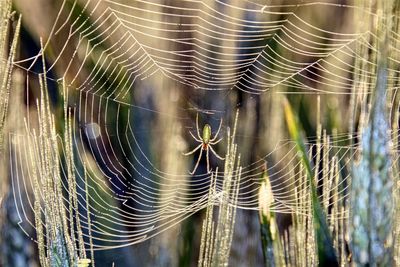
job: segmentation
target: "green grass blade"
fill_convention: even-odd
[[[311,189],[312,212],[315,234],[317,240],[317,244],[319,266],[338,266],[338,262],[331,237],[326,218],[318,198],[316,186],[313,179],[314,175],[312,169],[311,164],[306,151],[305,145],[301,136],[299,124],[287,99],[284,99],[284,108],[287,125],[291,138],[295,141],[297,150],[301,161],[305,167],[308,181]]]

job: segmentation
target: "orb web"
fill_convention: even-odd
[[[234,197],[222,198],[223,171],[216,173],[216,193],[210,196],[210,174],[197,174],[190,177],[187,169],[164,169],[147,147],[141,144],[147,135],[158,138],[150,129],[150,124],[143,124],[144,130],[136,125],[138,113],[148,118],[155,113],[162,118],[169,117],[179,125],[191,125],[183,130],[196,131],[188,116],[165,113],[145,101],[135,104],[134,95],[138,90],[145,93],[147,84],[155,85],[159,79],[165,79],[185,90],[234,92],[241,91],[250,95],[264,94],[271,90],[289,94],[368,95],[374,84],[374,73],[366,72],[353,62],[360,60],[357,48],[374,50],[374,34],[370,32],[338,32],[312,24],[307,19],[304,10],[315,8],[331,8],[349,12],[361,11],[357,6],[309,1],[286,5],[273,3],[265,5],[250,1],[196,1],[192,0],[166,1],[117,1],[105,0],[99,1],[63,1],[47,40],[36,56],[15,61],[14,65],[27,73],[27,82],[45,74],[45,82],[54,84],[66,99],[69,90],[74,92],[66,103],[73,115],[71,127],[71,147],[65,144],[61,135],[57,135],[59,152],[54,160],[60,165],[60,179],[64,192],[64,205],[69,217],[73,203],[67,196],[76,193],[77,209],[72,212],[81,218],[85,244],[91,235],[94,249],[109,249],[139,243],[167,230],[207,206],[210,197],[216,202],[227,201],[241,209],[259,210],[258,192],[265,172],[269,175],[274,200],[269,209],[281,213],[307,213],[311,204],[308,193],[310,189],[304,173],[304,169],[296,154],[295,144],[290,140],[279,140],[272,151],[242,168],[237,199],[233,202]],[[351,161],[358,153],[358,142],[346,146],[355,138],[346,133],[308,139],[309,154],[314,166],[316,183],[322,192],[320,199],[326,209],[331,208],[330,217],[343,218],[347,216],[339,207],[349,195]],[[32,170],[28,168],[13,168],[12,177],[13,194],[21,222],[28,222],[27,227],[36,228],[28,213],[34,209],[34,197],[28,194],[28,207],[20,197],[36,190]],[[30,152],[38,137],[31,128],[28,119],[27,135],[10,134],[10,158],[15,166],[30,166],[36,157]],[[189,161],[182,154],[187,147],[187,141],[178,140],[182,133],[177,133],[168,148],[177,161]],[[389,59],[388,91],[397,92],[397,53]],[[74,156],[73,166],[76,177],[76,192],[71,192],[64,156],[70,149]],[[51,40],[56,39],[63,44],[41,73],[35,66],[51,51]],[[357,74],[364,78],[363,88],[354,90]],[[398,147],[395,143],[393,150],[395,157],[393,167],[398,163]],[[395,44],[399,35],[393,30],[390,42]],[[216,114],[214,110],[204,108],[197,111]],[[38,188],[38,195],[43,200],[46,193]],[[276,161],[274,154],[279,151],[282,156]],[[88,231],[88,213],[91,221],[90,235]],[[57,78],[50,78],[50,73],[58,73]],[[226,122],[223,127],[224,137],[228,126]],[[398,136],[398,130],[392,130],[392,136]],[[366,65],[375,65],[367,60]]]

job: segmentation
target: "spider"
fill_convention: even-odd
[[[216,140],[220,131],[222,124],[222,118],[221,120],[217,131],[214,137],[212,139],[211,137],[212,133],[211,131],[211,127],[208,123],[204,125],[202,135],[200,135],[200,132],[198,120],[198,115],[197,113],[196,120],[196,129],[197,137],[191,132],[189,132],[192,137],[198,142],[201,143],[191,151],[183,154],[186,156],[190,155],[194,153],[198,150],[200,149],[200,154],[193,170],[190,174],[193,175],[197,169],[204,150],[206,151],[207,169],[207,173],[211,172],[210,171],[209,156],[209,149],[219,160],[224,160],[224,158],[218,155],[212,147],[212,145],[215,145],[219,143],[222,139],[222,138]]]

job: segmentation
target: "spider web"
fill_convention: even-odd
[[[228,90],[237,89],[254,94],[261,93],[279,85],[295,89],[328,93],[351,93],[351,77],[356,71],[348,64],[357,56],[354,50],[356,44],[360,42],[368,47],[367,39],[370,32],[358,33],[348,33],[334,32],[316,27],[297,15],[295,10],[303,6],[318,5],[336,5],[327,3],[311,3],[285,6],[288,11],[279,11],[283,6],[268,5],[264,6],[246,1],[234,4],[229,1],[175,1],[170,4],[163,4],[163,1],[126,1],[121,3],[114,1],[88,1],[81,4],[82,10],[69,10],[68,19],[75,12],[80,12],[72,22],[65,42],[54,63],[48,70],[52,70],[69,46],[75,47],[65,71],[71,78],[67,79],[70,87],[122,101],[138,80],[145,80],[155,75],[159,74],[194,88],[209,90]],[[67,24],[58,17],[50,38],[60,32]],[[90,64],[92,70],[79,81],[79,76],[84,64]],[[78,19],[85,14],[97,15],[93,21]],[[81,65],[71,71],[71,66],[77,61],[79,56],[83,59]],[[343,74],[337,78],[338,71]]]
[[[154,112],[163,118],[171,117],[174,122],[189,124],[190,118],[168,113],[142,102],[136,105],[133,100],[136,91],[146,92],[148,84],[160,86],[158,80],[166,80],[184,90],[221,91],[228,95],[237,90],[255,95],[279,88],[281,93],[302,94],[361,94],[354,90],[354,76],[361,75],[365,80],[362,94],[368,95],[373,87],[375,74],[359,68],[353,63],[361,57],[356,50],[357,46],[377,52],[370,40],[375,38],[372,32],[338,32],[312,24],[303,11],[312,8],[330,8],[347,12],[360,11],[357,6],[339,4],[335,2],[301,2],[293,4],[270,3],[266,5],[249,1],[199,1],[189,0],[167,1],[108,1],[82,1],[62,2],[53,28],[41,51],[34,57],[15,61],[15,65],[26,71],[28,81],[33,76],[54,73],[62,74],[56,79],[47,78],[49,83],[64,84],[66,89],[76,91],[76,97],[71,99],[74,112],[73,138],[79,209],[75,212],[82,218],[83,228],[87,229],[87,203],[91,214],[93,249],[109,249],[142,242],[172,227],[207,206],[209,197],[215,199],[215,204],[226,199],[221,197],[223,174],[217,173],[216,195],[209,195],[210,174],[196,174],[189,180],[188,170],[179,166],[175,170],[163,169],[147,148],[141,144],[145,135],[151,134],[148,123],[143,130],[133,123],[135,115],[149,118]],[[283,213],[306,213],[311,203],[306,197],[299,207],[299,196],[305,196],[310,189],[296,154],[295,145],[291,140],[280,140],[274,149],[260,159],[243,167],[237,203],[230,203],[241,209],[259,210],[258,193],[265,170],[270,174],[274,199],[270,210]],[[319,197],[326,206],[344,202],[348,196],[350,183],[349,158],[354,158],[358,151],[358,143],[347,145],[355,137],[344,132],[321,144],[318,137],[309,138],[308,148],[311,156],[316,149],[323,151],[321,159],[313,158],[318,187],[325,189],[326,194]],[[28,198],[30,207],[24,204],[21,197],[33,189],[31,169],[15,168],[12,177],[13,193],[21,222],[27,222],[27,228],[36,228],[28,215],[28,209],[34,210],[33,201]],[[29,150],[31,144],[26,135],[10,134],[10,159],[17,165],[30,165]],[[51,40],[61,38],[63,45],[44,72],[38,73],[35,69],[37,62],[51,50]],[[189,150],[185,142],[179,139],[179,131],[170,142],[176,144],[168,148],[178,161],[188,161],[181,153]],[[397,91],[398,69],[391,67],[388,78],[389,91]],[[341,210],[334,210],[329,216],[343,218],[347,215]],[[225,113],[225,110],[199,109],[205,113]],[[398,53],[389,59],[389,66],[396,66]],[[395,43],[400,37],[392,30],[390,42]],[[63,162],[64,146],[60,144],[59,162]],[[339,167],[327,172],[318,165]],[[85,198],[85,183],[89,188],[89,204]],[[284,155],[277,161],[274,154],[284,150]],[[89,172],[86,180],[82,171],[84,164]],[[70,194],[67,182],[63,180],[63,189]],[[62,164],[62,175],[67,176],[67,171]],[[186,130],[196,131],[195,127],[189,125]],[[66,210],[71,201],[65,198]],[[275,162],[266,168],[264,162]],[[394,147],[394,154],[398,155],[398,147]],[[398,164],[397,157],[392,166]],[[371,65],[375,62],[364,62]]]

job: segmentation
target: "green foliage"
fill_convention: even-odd
[[[10,90],[11,86],[11,79],[13,67],[13,62],[15,58],[17,46],[19,38],[20,29],[21,25],[21,18],[19,18],[13,33],[12,40],[10,47],[8,47],[8,33],[12,24],[12,21],[14,14],[11,13],[11,0],[7,0],[0,3],[0,72],[0,155],[2,154],[4,138],[4,128],[8,110]],[[9,50],[9,54],[6,54],[8,50]]]
[[[359,265],[380,266],[392,266],[394,257],[393,252],[393,226],[395,218],[394,196],[393,192],[394,182],[392,172],[393,163],[389,136],[390,128],[386,108],[387,103],[388,71],[389,44],[388,40],[392,23],[392,1],[379,2],[378,9],[382,15],[376,19],[376,23],[377,41],[380,52],[376,57],[377,66],[370,71],[376,73],[376,81],[374,90],[370,100],[371,106],[367,123],[362,130],[361,143],[361,157],[359,161],[353,168],[353,172],[351,192],[351,211],[350,221],[351,243],[355,263]],[[369,57],[366,53],[363,57]]]
[[[338,262],[334,248],[331,236],[326,219],[326,216],[323,211],[321,204],[318,199],[317,189],[314,180],[314,174],[311,167],[311,163],[306,152],[305,146],[301,136],[297,120],[288,101],[285,98],[284,107],[288,129],[292,139],[295,141],[297,150],[302,163],[306,170],[308,184],[310,185],[312,206],[312,214],[316,238],[318,254],[318,262],[319,266],[338,266]]]

